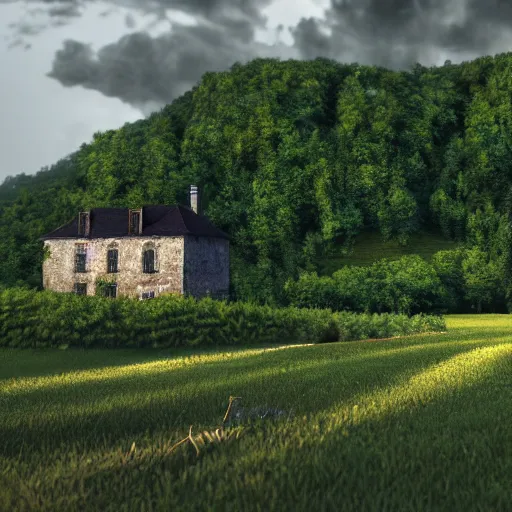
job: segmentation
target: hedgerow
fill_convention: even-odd
[[[315,273],[303,273],[297,281],[290,280],[286,283],[285,290],[289,304],[296,307],[328,307],[338,311],[344,310],[373,313],[401,313],[409,315],[424,312],[438,312],[447,305],[447,291],[433,266],[416,255],[406,255],[395,261],[382,259],[367,267],[345,266],[330,277],[320,277]]]
[[[361,315],[353,313],[334,313],[328,309],[310,309],[290,307],[278,309],[249,303],[217,301],[207,298],[201,300],[169,295],[146,301],[141,301],[123,297],[113,300],[95,296],[78,296],[74,294],[12,288],[0,292],[0,346],[26,348],[70,346],[83,348],[92,347],[153,347],[157,348],[202,346],[299,343],[308,342],[316,343],[343,340],[353,340],[374,337],[385,337],[422,332],[443,330],[445,325],[442,317],[426,316],[408,317],[404,315]]]

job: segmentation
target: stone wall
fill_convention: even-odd
[[[62,292],[73,292],[75,282],[87,283],[87,295],[95,295],[95,283],[98,278],[116,282],[118,295],[140,297],[143,292],[154,291],[155,297],[165,293],[183,293],[183,281],[184,241],[183,237],[129,237],[116,239],[84,239],[46,240],[44,245],[50,249],[50,257],[43,262],[43,284],[44,288]],[[75,272],[75,253],[78,242],[87,244],[86,273]],[[155,268],[157,272],[150,274],[143,273],[142,253],[145,247],[155,248]],[[111,248],[118,248],[118,273],[107,273],[107,251]]]
[[[184,246],[184,293],[192,295],[196,297],[201,297],[209,294],[213,297],[222,298],[227,297],[229,293],[229,241],[222,238],[206,237],[186,236]]]

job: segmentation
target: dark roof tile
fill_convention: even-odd
[[[179,205],[175,206],[150,205],[143,207],[143,226],[141,235],[134,236],[181,236],[185,235],[230,238],[227,234],[213,225],[207,217],[197,214],[187,207]],[[128,208],[92,208],[90,212],[90,232],[89,239],[100,238],[114,238],[132,236],[128,234]],[[40,238],[40,240],[73,238],[86,238],[78,235],[78,214],[74,219]]]

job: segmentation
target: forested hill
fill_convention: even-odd
[[[93,141],[51,168],[31,178],[24,175],[8,179],[0,188],[0,281],[6,285],[25,283],[39,286],[43,244],[36,237],[69,220],[79,209],[102,206],[136,207],[145,204],[186,202],[188,185],[199,184],[206,215],[233,237],[232,266],[233,293],[237,298],[279,299],[285,279],[297,276],[300,269],[314,269],[318,258],[334,244],[347,244],[363,228],[380,230],[383,235],[406,242],[412,232],[437,225],[447,237],[463,240],[484,250],[489,260],[502,258],[508,244],[508,217],[512,204],[512,54],[502,54],[456,65],[448,63],[438,68],[415,67],[408,72],[397,72],[375,67],[347,65],[323,59],[284,62],[260,58],[245,65],[235,64],[229,72],[205,74],[197,87],[147,119],[94,136]]]

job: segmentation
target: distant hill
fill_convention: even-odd
[[[147,119],[96,135],[89,144],[83,144],[73,155],[33,177],[17,176],[0,186],[0,282],[6,285],[20,284],[39,285],[42,253],[38,236],[69,220],[80,208],[186,202],[189,183],[200,185],[206,215],[232,236],[232,293],[238,298],[280,302],[284,282],[304,269],[315,269],[331,252],[356,245],[350,261],[365,260],[364,252],[359,252],[356,234],[369,231],[406,246],[424,231],[439,231],[445,239],[480,247],[491,258],[500,258],[508,247],[504,233],[509,229],[508,215],[512,208],[512,54],[503,54],[460,64],[429,68],[417,65],[408,72],[317,59],[312,61],[257,59],[245,65],[235,64],[229,72],[204,74],[198,86]]]

